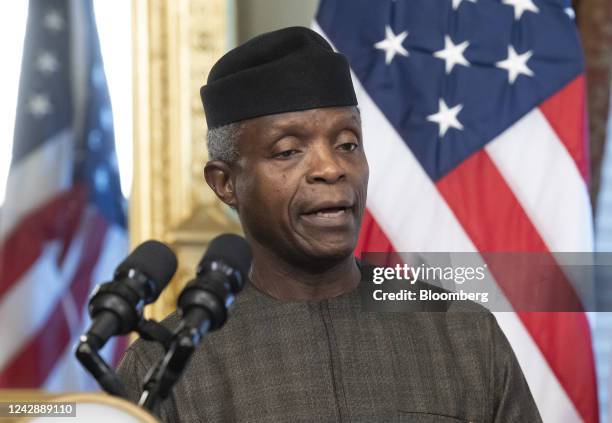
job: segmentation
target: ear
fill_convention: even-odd
[[[214,160],[206,163],[204,170],[204,176],[207,183],[221,201],[235,209],[236,207],[236,199],[234,182],[232,176],[232,170],[228,164],[222,161]]]

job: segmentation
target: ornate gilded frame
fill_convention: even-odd
[[[158,301],[147,309],[147,316],[161,319],[176,308],[176,299],[185,282],[194,274],[195,266],[210,239],[222,232],[241,232],[238,220],[227,207],[221,204],[204,182],[202,169],[206,160],[205,137],[205,125],[199,91],[214,61],[224,53],[231,25],[227,0],[133,0],[134,69],[134,183],[130,203],[130,234],[133,247],[146,239],[154,238],[169,243],[178,255],[180,265],[175,277]]]

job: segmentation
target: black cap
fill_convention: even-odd
[[[357,105],[357,99],[352,84],[348,62],[344,55],[335,52],[326,40],[314,31],[304,27],[290,27],[260,35],[233,49],[220,58],[212,68],[206,84],[200,91],[208,127],[213,128],[246,119],[272,114],[326,107],[351,106]]]

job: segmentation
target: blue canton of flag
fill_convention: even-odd
[[[583,71],[582,52],[573,28],[574,24],[559,1],[535,3],[530,0],[507,0],[503,2],[491,0],[401,0],[372,3],[358,0],[353,2],[322,2],[317,19],[318,23],[339,50],[348,56],[353,71],[392,124],[403,137],[433,181],[439,179]]]

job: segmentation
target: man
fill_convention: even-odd
[[[363,147],[359,113],[346,58],[332,50],[327,41],[309,29],[293,27],[261,35],[229,52],[215,64],[201,92],[209,130],[209,161],[205,168],[205,180],[223,202],[236,209],[254,256],[249,281],[238,298],[228,323],[219,331],[206,336],[171,395],[162,405],[160,415],[164,421],[317,422],[539,422],[540,418],[516,358],[491,313],[368,313],[363,311],[357,289],[361,272],[353,256],[366,201],[368,166]],[[161,347],[139,340],[128,351],[119,369],[133,400],[137,400],[145,373],[162,355]],[[177,326],[180,317],[173,313],[165,322],[171,329]]]

